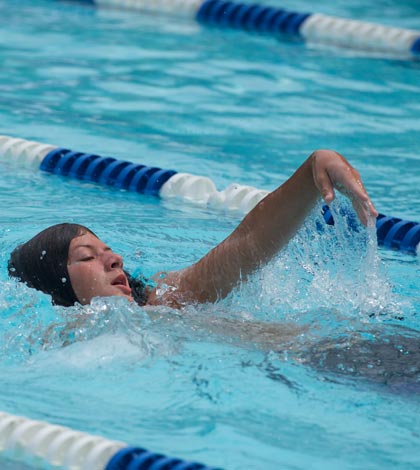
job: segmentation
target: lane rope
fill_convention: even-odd
[[[213,181],[207,177],[158,168],[88,153],[78,152],[59,147],[7,136],[0,136],[0,157],[18,162],[29,167],[37,168],[49,173],[108,186],[115,188],[168,199],[175,198],[194,204],[205,205],[211,208],[230,211],[238,211],[243,214],[247,213],[261,201],[269,192],[249,186],[232,184],[222,191],[218,191]],[[420,245],[420,224],[395,217],[379,214],[376,223],[378,245],[412,254],[418,254]],[[323,213],[326,223],[330,225],[335,224],[329,207],[324,206]]]
[[[47,422],[32,420],[22,416],[18,416],[0,411],[0,452],[4,452],[14,460],[21,461],[39,467],[48,464],[50,468],[55,468],[73,470],[215,470],[222,470],[208,467],[202,464],[169,457],[137,447],[129,446],[122,442],[109,440],[101,437],[73,430],[67,427],[51,424]]]
[[[165,14],[180,15],[193,19],[202,24],[224,28],[232,28],[249,32],[259,33],[278,37],[287,35],[300,38],[306,42],[310,42],[362,50],[409,55],[420,55],[420,31],[393,27],[375,23],[343,18],[316,13],[306,13],[294,12],[265,5],[218,0],[88,0],[82,1],[82,3],[104,7],[110,7]]]

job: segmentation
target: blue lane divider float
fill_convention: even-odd
[[[127,447],[117,452],[110,460],[104,470],[220,470],[222,469],[211,468],[199,463],[189,462],[174,458],[167,457],[161,454],[153,453],[138,447]]]
[[[415,55],[420,54],[420,31],[391,27],[374,23],[348,19],[315,13],[302,13],[289,11],[265,5],[218,0],[85,0],[84,3],[110,7],[127,8],[142,11],[148,11],[188,16],[202,24],[239,29],[245,31],[273,35],[277,37],[281,35],[288,35],[301,38],[305,41],[358,49],[396,54]]]
[[[420,242],[420,223],[404,220],[396,217],[392,217],[381,214],[379,214],[376,220],[376,229],[378,244],[384,247],[408,253],[415,254],[417,253]],[[330,225],[334,225],[334,220],[329,207],[324,204],[322,211],[326,223]]]
[[[270,192],[248,186],[233,184],[222,191],[218,191],[215,185],[209,178],[185,173],[137,164],[109,157],[103,157],[94,154],[78,152],[41,143],[0,135],[0,157],[16,160],[21,163],[37,167],[44,171],[58,175],[110,186],[115,188],[163,198],[177,198],[185,201],[225,210],[234,210],[247,213]],[[388,248],[414,254],[418,253],[420,245],[420,224],[394,217],[379,214],[376,223],[378,244]],[[329,207],[323,206],[324,218],[327,224],[333,225],[334,221]]]
[[[206,0],[202,5],[196,15],[197,20],[203,23],[214,25],[229,27],[262,33],[269,33],[273,34],[284,33],[298,36],[301,25],[310,15],[309,13],[297,13],[275,8],[263,6],[256,4],[247,4],[218,0]]]
[[[95,182],[101,184],[149,195],[158,195],[163,184],[172,176],[177,172],[170,170],[165,170],[155,167],[150,167],[125,161],[120,161],[114,158],[76,152],[62,148],[57,148],[47,154],[41,163],[40,168],[41,170],[59,175],[66,176],[82,180]]]

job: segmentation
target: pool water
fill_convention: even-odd
[[[338,211],[352,211],[341,197],[335,206],[337,226],[326,227],[317,208],[299,233],[278,258],[220,303],[176,311],[166,308],[138,308],[120,299],[97,299],[90,307],[53,308],[48,297],[7,279],[6,265],[11,249],[49,225],[66,220],[87,225],[124,257],[127,270],[149,276],[160,270],[175,270],[193,263],[232,231],[241,219],[240,214],[129,193],[49,175],[0,158],[0,378],[0,409],[148,448],[153,451],[232,470],[323,469],[420,469],[418,446],[420,418],[420,265],[417,257],[376,247],[373,232],[350,228]],[[420,61],[200,26],[183,18],[93,8],[75,3],[21,0],[13,4],[0,0],[2,31],[0,35],[0,133],[78,150],[210,177],[220,190],[234,182],[270,190],[280,185],[315,148],[332,148],[342,152],[359,171],[379,212],[420,222],[420,160],[418,149],[420,126]],[[358,0],[316,3],[316,11],[420,30],[417,1],[400,3],[378,0],[374,6]],[[314,11],[309,1],[281,2],[274,0],[269,4],[298,11]]]

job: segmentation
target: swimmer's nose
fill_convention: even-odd
[[[122,269],[123,265],[123,258],[119,255],[115,253],[111,252],[107,252],[105,256],[105,265],[107,269]]]

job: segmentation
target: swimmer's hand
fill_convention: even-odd
[[[368,195],[361,180],[359,172],[349,164],[345,158],[337,152],[329,150],[318,150],[311,154],[313,178],[315,184],[326,204],[330,204],[335,198],[334,187],[349,198],[359,218],[364,225],[368,225],[371,220],[379,215]]]

